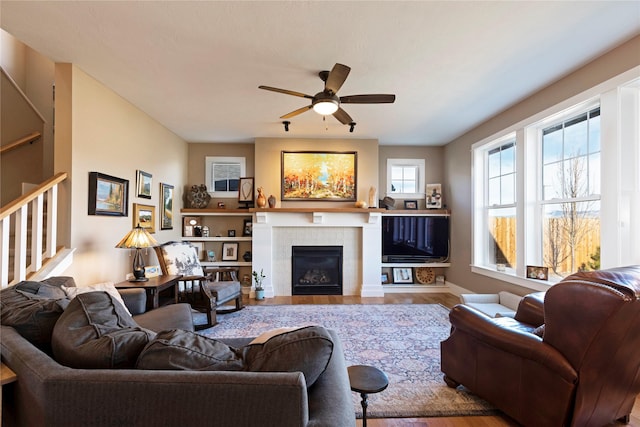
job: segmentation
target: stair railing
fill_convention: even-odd
[[[45,259],[49,259],[56,255],[58,200],[58,184],[64,181],[67,177],[67,172],[57,174],[26,194],[11,202],[0,209],[0,289],[27,279],[29,273],[36,272],[42,267]],[[13,273],[11,278],[10,269],[11,259],[13,259]],[[31,225],[28,224],[29,208],[31,209]],[[44,223],[45,209],[46,207],[46,227]],[[9,249],[13,239],[13,252]],[[29,258],[30,264],[26,265]]]

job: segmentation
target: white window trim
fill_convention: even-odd
[[[238,198],[238,191],[214,191],[214,187],[212,187],[212,178],[211,173],[213,164],[240,164],[240,177],[246,177],[246,157],[229,157],[207,156],[205,158],[205,178],[208,191],[211,197],[220,198]]]
[[[387,172],[386,195],[398,199],[426,199],[425,188],[425,159],[397,159],[389,158],[387,161]],[[418,171],[417,186],[418,192],[414,193],[404,193],[392,192],[392,167],[417,167]]]
[[[601,188],[609,189],[601,194],[601,269],[640,263],[640,224],[632,219],[640,216],[640,171],[632,165],[640,164],[640,95],[638,89],[640,85],[640,65],[511,126],[472,145],[473,209],[472,228],[472,263],[470,267],[472,272],[517,285],[535,291],[545,291],[555,283],[525,278],[526,264],[533,264],[527,254],[537,253],[536,248],[541,242],[530,239],[517,238],[518,257],[516,269],[503,272],[494,271],[488,266],[482,264],[479,255],[484,249],[479,238],[484,225],[482,221],[482,201],[484,185],[478,172],[483,172],[479,149],[512,133],[516,132],[516,169],[523,172],[525,158],[539,162],[541,154],[537,142],[538,124],[549,118],[559,116],[596,99],[600,101],[601,115],[601,139],[608,144],[601,144],[602,168]],[[517,215],[525,219],[518,222],[517,235],[524,236],[525,228],[539,224],[540,219],[533,204],[528,202],[537,198],[537,176],[526,176],[519,172],[517,180]],[[537,168],[530,168],[526,173],[537,175]],[[621,120],[627,121],[624,126],[620,126]],[[519,203],[522,197],[526,203]]]

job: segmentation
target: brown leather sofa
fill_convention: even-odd
[[[547,292],[529,295],[520,303],[515,318],[491,318],[467,306],[457,305],[450,312],[451,334],[441,345],[441,368],[448,386],[455,387],[461,384],[525,426],[604,426],[616,420],[627,421],[640,389],[640,265],[605,270],[577,273],[552,286]]]

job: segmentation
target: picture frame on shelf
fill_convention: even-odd
[[[160,230],[169,230],[173,229],[173,204],[174,186],[164,183],[160,183],[160,188],[161,202],[160,207],[161,211],[161,215]]]
[[[238,253],[239,243],[235,242],[223,242],[222,247],[222,261],[238,261]]]
[[[243,231],[242,235],[245,236],[252,236],[252,219],[244,219],[243,227]]]
[[[236,237],[236,230],[234,229],[229,229],[228,232],[228,237]]]
[[[141,198],[152,199],[151,193],[152,185],[152,174],[145,172],[141,170],[137,170],[136,176],[137,180],[136,179],[137,184],[136,189],[137,187],[137,196]]]
[[[129,180],[123,179],[97,172],[89,172],[89,179],[88,210],[88,215],[117,216],[128,216],[128,190]]]
[[[200,225],[200,218],[192,216],[184,216],[183,219],[183,237],[195,237],[195,227]]]
[[[411,267],[393,267],[393,282],[398,284],[403,283],[413,283],[413,273]]]
[[[426,184],[426,205],[427,209],[442,209],[442,188],[441,184]]]
[[[254,177],[239,177],[238,194],[238,202],[242,203],[247,205],[247,207],[254,202]]]
[[[281,201],[330,201],[335,202],[356,201],[357,189],[357,152],[353,151],[345,152],[321,151],[282,151],[281,168]],[[309,185],[299,185],[306,181]]]
[[[418,208],[418,204],[417,200],[404,200],[404,209],[411,210],[417,210]]]
[[[204,246],[204,242],[189,242],[191,246],[195,248],[197,254],[198,260],[203,261],[205,258],[205,254],[206,252]]]
[[[148,232],[152,234],[155,233],[155,206],[151,205],[147,205],[135,203],[133,205],[134,209],[133,222],[133,226],[135,227],[139,225]]]

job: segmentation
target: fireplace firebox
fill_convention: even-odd
[[[343,246],[292,246],[292,295],[343,295]]]

